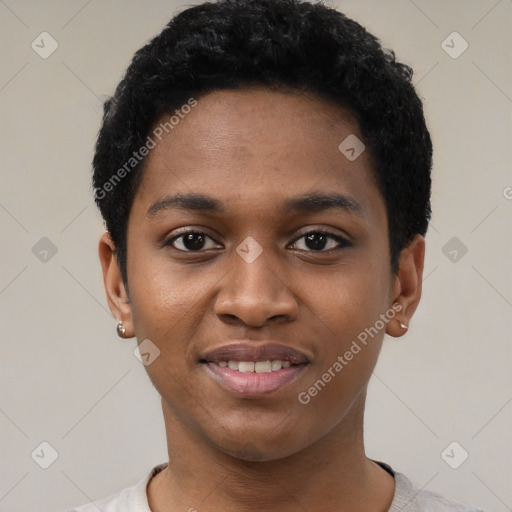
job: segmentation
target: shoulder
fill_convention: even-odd
[[[400,510],[403,512],[486,512],[481,509],[467,505],[455,500],[434,492],[419,488],[410,481],[404,474],[395,472],[395,480],[396,484],[395,497],[389,512],[397,512]]]
[[[98,512],[99,509],[103,512],[118,512],[122,510],[120,505],[121,501],[122,495],[127,489],[119,492],[108,496],[96,501],[92,502],[66,510],[65,512]]]
[[[141,480],[133,486],[122,490],[118,492],[89,503],[66,510],[65,512],[98,512],[99,509],[103,512],[151,512],[149,507],[146,490],[148,482],[160,471],[166,467],[168,463],[164,463],[153,467],[149,473]]]

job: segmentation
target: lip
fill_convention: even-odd
[[[200,361],[209,374],[226,390],[239,398],[261,398],[277,392],[297,379],[309,364],[310,360],[304,353],[288,346],[273,343],[257,344],[255,342],[245,343],[238,342],[216,348],[206,353]],[[251,361],[276,360],[289,361],[291,366],[276,371],[261,373],[241,372],[225,367],[220,367],[216,363],[229,360],[240,361]]]
[[[204,365],[209,374],[213,376],[217,382],[223,386],[226,390],[240,398],[260,398],[278,391],[297,378],[304,370],[308,364],[293,365],[287,368],[275,371],[263,373],[241,372],[224,367],[217,366],[215,363],[209,362]]]

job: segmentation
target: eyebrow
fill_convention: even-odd
[[[306,213],[317,213],[334,209],[364,217],[363,206],[354,199],[337,193],[312,193],[296,197],[286,199],[284,202],[284,209],[289,213],[297,212]],[[164,211],[175,209],[205,213],[218,214],[226,213],[227,209],[225,205],[219,200],[207,195],[195,193],[190,193],[186,194],[178,194],[171,196],[167,196],[155,202],[147,211],[147,216],[151,218]]]

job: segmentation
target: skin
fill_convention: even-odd
[[[402,336],[420,300],[425,247],[424,237],[418,235],[401,253],[399,275],[391,275],[385,202],[375,183],[369,150],[351,163],[337,147],[351,133],[363,140],[357,123],[348,110],[308,94],[246,89],[210,93],[148,154],[143,180],[134,200],[128,223],[128,295],[114,254],[115,246],[107,233],[100,238],[99,251],[109,305],[116,319],[123,322],[128,336],[151,340],[162,352],[145,370],[161,396],[170,465],[151,481],[146,492],[152,512],[196,509],[202,511],[349,511],[387,511],[394,496],[394,478],[364,455],[363,420],[367,386],[385,335]],[[281,343],[305,352],[311,362],[297,379],[272,394],[256,399],[238,398],[222,388],[199,361],[200,355],[215,347],[240,339]],[[374,324],[396,302],[403,308],[306,406],[298,401],[298,393],[309,389],[365,329]],[[360,215],[350,211],[290,212],[283,207],[285,199],[313,192],[344,194],[361,204]],[[204,193],[225,203],[226,212],[218,214],[168,208],[151,217],[146,212],[158,199],[177,193]],[[209,235],[199,250],[186,252],[183,238],[163,244],[186,229]],[[264,252],[250,265],[235,250],[249,235],[256,240]],[[319,251],[303,237],[326,229],[351,243],[343,246],[330,237]]]

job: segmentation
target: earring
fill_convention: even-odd
[[[117,333],[120,338],[126,338],[126,329],[123,324],[122,322],[118,322],[116,327]]]
[[[400,322],[400,327],[403,329],[408,330],[408,325],[402,322]]]

